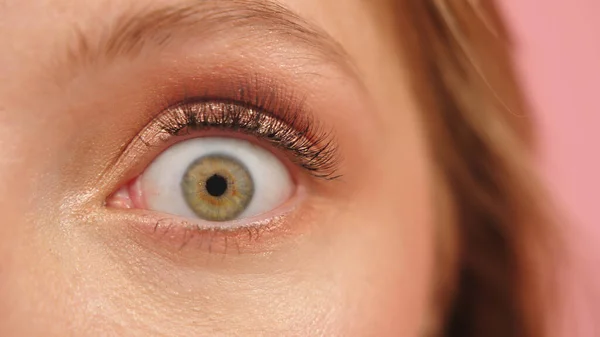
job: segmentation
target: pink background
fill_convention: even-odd
[[[560,225],[566,229],[569,255],[561,270],[562,285],[560,317],[554,322],[558,337],[600,337],[600,199],[597,195],[600,190],[600,129],[600,92],[596,81],[600,80],[600,0],[499,0],[516,36],[518,65],[531,102],[536,111],[542,144],[541,167],[554,198],[569,221]]]

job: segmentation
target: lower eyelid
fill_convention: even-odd
[[[190,219],[143,209],[126,209],[108,208],[108,218],[112,218],[114,223],[123,223],[129,228],[134,229],[130,232],[135,241],[146,244],[150,250],[158,246],[173,253],[177,253],[184,249],[199,253],[235,254],[260,253],[274,249],[285,241],[280,238],[301,230],[303,224],[299,223],[300,213],[306,206],[309,191],[305,185],[297,185],[296,191],[284,204],[269,212],[245,219],[235,220],[224,223],[209,222],[198,219]]]
[[[230,230],[216,229],[201,229],[192,223],[184,220],[181,221],[173,219],[162,219],[162,221],[148,223],[153,225],[151,234],[149,231],[150,227],[145,228],[145,234],[165,245],[180,250],[184,248],[197,251],[220,254],[234,253],[239,254],[253,252],[265,252],[260,248],[259,241],[265,238],[265,234],[273,235],[284,230],[287,214],[283,214],[275,217],[255,222],[242,227],[238,227]]]
[[[121,223],[134,230],[129,231],[133,240],[154,251],[158,248],[171,254],[181,254],[182,250],[190,251],[191,254],[205,253],[218,254],[246,254],[263,253],[275,250],[286,242],[282,238],[288,236],[293,237],[295,232],[303,232],[299,214],[305,207],[304,201],[307,197],[306,192],[303,188],[299,188],[295,195],[288,202],[277,209],[265,214],[248,219],[231,221],[225,226],[219,222],[219,227],[213,227],[207,222],[181,218],[176,216],[143,210],[131,210],[125,211],[109,210],[108,219],[113,218],[115,223]]]

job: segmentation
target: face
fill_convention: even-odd
[[[432,171],[419,114],[412,99],[397,45],[399,37],[384,5],[355,0],[222,1],[113,0],[13,1],[0,1],[0,267],[0,336],[145,336],[154,335],[177,336],[420,336],[429,319],[434,269],[435,234]]]

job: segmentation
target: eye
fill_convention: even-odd
[[[187,99],[169,107],[150,121],[131,142],[115,166],[122,171],[109,172],[108,177],[125,176],[136,177],[129,167],[146,167],[142,173],[107,197],[104,204],[111,209],[144,209],[152,212],[117,212],[118,216],[128,217],[142,228],[151,230],[153,235],[161,226],[173,235],[181,234],[185,243],[191,233],[205,232],[227,234],[262,228],[281,223],[282,215],[288,214],[307,199],[301,197],[293,199],[299,203],[289,203],[294,195],[305,196],[308,190],[315,192],[321,185],[318,180],[329,181],[337,178],[337,147],[331,133],[323,130],[296,99],[279,100],[267,99],[248,103],[247,90],[239,90],[242,96],[233,101],[205,100],[198,98]],[[288,167],[299,168],[293,180]],[[165,149],[157,157],[156,148]],[[283,208],[284,204],[295,207]],[[281,213],[272,212],[281,208]]]
[[[137,190],[134,194],[144,206],[151,210],[189,218],[198,218],[209,221],[226,221],[255,216],[272,210],[286,201],[291,195],[295,187],[286,167],[276,156],[262,147],[241,139],[218,137],[202,137],[181,142],[169,148],[154,160],[134,185]]]

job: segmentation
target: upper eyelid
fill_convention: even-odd
[[[161,132],[177,136],[181,131],[189,128],[196,129],[208,129],[212,128],[229,129],[240,132],[249,133],[286,150],[291,151],[296,158],[294,162],[310,172],[314,176],[329,180],[338,178],[337,169],[339,162],[338,151],[334,137],[320,129],[316,121],[303,114],[301,106],[290,105],[277,115],[263,109],[269,109],[268,105],[261,107],[252,107],[244,103],[236,102],[203,99],[200,101],[188,101],[166,110],[151,124],[155,128],[150,132],[160,136]]]
[[[225,102],[248,106],[274,113],[275,117],[287,115],[288,124],[299,125],[298,121],[310,119],[313,130],[312,134],[328,134],[319,138],[327,151],[323,154],[330,156],[324,169],[327,173],[320,175],[326,179],[335,179],[342,175],[342,158],[338,140],[335,135],[336,131],[331,122],[325,123],[320,114],[323,104],[319,98],[315,99],[302,83],[279,76],[236,71],[231,73],[219,73],[209,72],[201,77],[186,78],[183,74],[176,83],[164,84],[160,81],[154,82],[149,90],[153,94],[144,99],[145,103],[142,107],[145,116],[124,141],[115,155],[104,167],[97,180],[94,190],[102,191],[101,194],[93,193],[89,194],[106,197],[115,192],[116,185],[123,184],[136,178],[159,153],[172,141],[177,142],[184,139],[152,139],[157,136],[168,138],[168,132],[161,132],[159,119],[170,109],[193,102]],[[278,152],[292,160],[285,152]],[[159,90],[151,90],[154,86]]]
[[[144,170],[148,163],[158,155],[166,142],[177,141],[165,128],[165,119],[174,118],[182,122],[181,117],[185,118],[185,111],[180,109],[183,106],[192,106],[193,102],[189,99],[183,99],[180,103],[165,109],[148,123],[136,136],[129,141],[115,162],[106,167],[97,186],[102,190],[109,188],[107,196],[115,192],[112,187],[107,186],[114,184],[116,180],[123,184],[133,179]],[[287,111],[288,120],[284,122],[285,116],[280,116],[277,120],[287,126],[291,122],[297,124],[293,131],[309,131],[303,144],[310,144],[316,146],[315,150],[308,151],[304,150],[304,157],[297,161],[293,160],[294,154],[287,156],[291,161],[307,170],[313,176],[327,180],[340,178],[339,166],[341,162],[337,142],[331,134],[319,133],[316,121],[312,122],[303,130],[298,130],[298,125],[302,125],[302,118],[310,118],[304,112],[291,110],[285,108],[278,112]],[[219,100],[203,98],[202,100],[211,104],[218,104]],[[278,105],[276,99],[269,99],[262,103],[272,102],[273,107]],[[308,152],[315,154],[314,158],[309,158]],[[298,116],[295,122],[288,117]],[[148,153],[149,148],[153,154],[150,159]],[[243,103],[239,103],[240,108],[244,108]],[[174,114],[178,108],[180,114]],[[289,98],[293,101],[290,96],[282,95]],[[309,136],[313,140],[308,140]],[[257,98],[261,96],[256,94]]]

